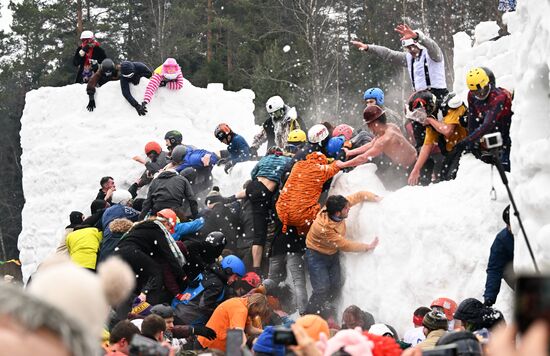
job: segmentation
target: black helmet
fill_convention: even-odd
[[[170,142],[170,146],[168,147],[172,147],[172,148],[182,143],[182,133],[176,130],[170,130],[172,131],[168,131],[165,135],[165,140],[169,140]]]
[[[112,76],[115,70],[115,65],[113,61],[109,58],[105,58],[102,62],[100,66],[101,69],[103,74],[108,77]]]
[[[174,317],[174,311],[169,305],[163,304],[157,304],[151,308],[151,313],[159,316],[164,319]]]
[[[120,67],[122,76],[127,78],[131,78],[134,75],[135,67],[133,63],[134,62],[127,61],[123,61]]]
[[[212,246],[213,250],[214,253],[215,251],[216,256],[220,256],[226,244],[226,239],[223,233],[219,231],[214,231],[210,233],[209,233],[205,239],[205,242]]]
[[[183,145],[179,144],[180,145],[175,146],[172,151],[171,158],[172,162],[177,163],[177,164],[182,163],[186,155],[187,151],[187,147]]]
[[[418,108],[423,107],[428,115],[432,115],[436,113],[437,107],[436,101],[437,99],[434,94],[427,90],[422,90],[414,93],[409,97],[408,103],[409,111],[413,111]]]
[[[214,134],[218,140],[222,141],[224,139],[228,137],[232,132],[231,128],[226,124],[224,123],[220,123],[216,128],[214,132]]]

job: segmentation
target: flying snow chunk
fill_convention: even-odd
[[[286,53],[290,51],[291,47],[289,45],[285,45],[283,48],[283,51]]]

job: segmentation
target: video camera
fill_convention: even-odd
[[[483,142],[486,149],[489,150],[495,149],[500,147],[503,145],[503,141],[502,136],[500,132],[497,132],[493,133],[487,134],[482,137],[482,142]]]
[[[137,334],[134,335],[130,344],[129,351],[129,356],[169,356],[170,350],[154,340],[148,338]]]

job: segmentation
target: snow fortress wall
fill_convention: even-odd
[[[54,251],[62,235],[63,227],[67,225],[69,213],[73,210],[82,211],[87,217],[90,213],[90,204],[95,197],[99,188],[99,181],[102,176],[113,176],[119,189],[127,189],[141,174],[144,167],[131,159],[135,154],[144,157],[143,146],[150,141],[155,141],[165,148],[164,135],[168,130],[176,129],[182,132],[185,143],[214,151],[225,148],[213,135],[216,124],[225,122],[251,142],[253,136],[259,129],[254,123],[254,93],[248,89],[237,92],[224,91],[221,85],[211,84],[207,89],[195,87],[186,80],[181,91],[173,92],[165,88],[160,88],[148,106],[149,113],[141,118],[122,96],[118,82],[111,82],[97,89],[96,96],[97,107],[91,114],[86,110],[87,98],[84,85],[76,84],[58,88],[46,87],[28,92],[22,120],[21,140],[22,148],[23,188],[26,201],[22,214],[23,228],[18,241],[24,276],[28,278],[42,260]],[[146,78],[136,87],[131,87],[134,97],[140,102],[147,84]],[[216,176],[221,172],[215,167]]]

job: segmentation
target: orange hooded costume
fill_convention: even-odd
[[[283,225],[282,233],[287,231],[288,226],[295,226],[299,235],[306,235],[316,216],[320,209],[320,205],[318,201],[321,194],[324,183],[338,173],[340,169],[336,166],[335,162],[329,164],[326,156],[319,152],[314,152],[307,155],[305,160],[296,162],[293,167],[289,177],[281,192],[276,204],[277,214]]]

